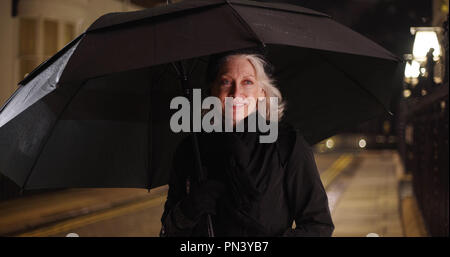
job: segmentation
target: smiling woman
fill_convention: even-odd
[[[175,153],[173,169],[170,176],[169,190],[162,219],[161,236],[208,236],[205,214],[211,215],[215,236],[330,236],[334,228],[329,211],[327,196],[320,179],[311,148],[300,133],[278,118],[282,116],[284,109],[280,92],[275,86],[270,75],[270,67],[262,55],[234,52],[211,57],[206,80],[210,87],[211,95],[221,100],[222,112],[226,112],[227,98],[232,98],[233,122],[235,126],[244,124],[244,132],[203,132],[198,135],[198,144],[203,167],[207,172],[207,180],[200,183],[195,179],[196,169],[192,141],[188,138],[182,142]],[[271,123],[276,122],[279,131],[277,139],[267,144],[257,140],[264,132],[258,129],[252,133],[245,125],[256,116]],[[260,97],[276,97],[280,103],[277,114],[270,117],[259,114]],[[291,228],[295,219],[296,228]],[[261,103],[270,105],[270,102]]]
[[[245,53],[237,53],[216,57],[211,60],[206,83],[210,88],[210,95],[202,103],[200,89],[193,89],[193,111],[190,110],[191,104],[187,98],[180,96],[173,98],[170,104],[170,109],[176,109],[181,106],[180,110],[171,116],[170,124],[173,132],[190,132],[190,116],[193,112],[193,132],[200,132],[202,127],[205,132],[223,132],[233,132],[233,125],[237,131],[242,132],[245,125],[249,131],[256,131],[256,125],[261,132],[270,132],[267,137],[261,135],[261,142],[270,143],[276,140],[278,133],[278,122],[283,117],[284,105],[281,94],[266,71],[270,67],[261,55]],[[200,112],[203,112],[203,117],[200,121]],[[250,116],[256,119],[245,119]],[[261,115],[251,115],[256,112]],[[244,119],[248,120],[241,123]]]
[[[265,61],[262,55],[252,53],[240,52],[216,56],[212,60],[209,69],[206,83],[211,86],[211,94],[219,98],[222,103],[223,110],[225,110],[225,97],[233,97],[233,103],[234,123],[238,122],[246,117],[257,109],[258,98],[265,97],[266,103],[266,117],[270,120],[270,98],[274,97],[278,98],[278,113],[277,122],[282,118],[285,106],[280,92],[274,83],[274,81],[270,76],[271,65]]]

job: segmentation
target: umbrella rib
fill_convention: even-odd
[[[191,67],[190,71],[188,72],[188,76],[191,76],[195,70],[196,66],[197,68],[198,58],[196,58],[195,57],[194,62]]]
[[[178,78],[181,76],[181,72],[180,71],[174,62],[171,62],[171,64],[174,69],[176,73]]]
[[[347,72],[340,68],[332,62],[327,59],[327,58],[320,54],[317,55],[327,63],[333,67],[337,70],[343,73],[345,77],[346,77],[359,87],[359,88],[365,92],[373,98],[374,98],[377,103],[381,105],[386,112],[390,115],[393,116],[393,114],[381,101],[378,97],[377,97],[371,92],[368,89],[361,85],[361,83],[354,78],[349,74]]]
[[[148,144],[147,148],[148,152],[148,165],[147,169],[148,181],[148,192],[150,192],[152,182],[152,178],[153,172],[151,172],[152,158],[153,154],[152,139],[152,124],[153,126],[152,117],[152,93],[153,83],[149,82],[152,83],[149,87],[149,91],[148,118],[148,130],[147,134],[148,138],[147,137]],[[151,81],[151,77],[150,80]]]
[[[265,9],[274,10],[285,12],[301,14],[306,15],[321,17],[329,18],[333,19],[332,18],[330,15],[323,13],[318,12],[311,9],[309,10],[315,12],[313,13],[305,11],[295,10],[286,9],[278,7],[270,6],[259,5],[255,5],[254,2],[250,4],[251,3],[246,3],[242,1],[236,2],[237,1],[233,1],[233,4],[252,7]],[[261,2],[258,4],[263,4],[268,3],[270,2]]]
[[[30,80],[31,80],[39,74],[45,69],[53,63],[69,49],[76,43],[81,40],[82,40],[85,34],[86,33],[83,33],[70,42],[54,55],[42,63],[33,70],[21,81],[17,84],[25,86]]]
[[[26,178],[22,186],[21,191],[25,190],[25,188],[39,160],[41,155],[51,136],[62,115],[65,111],[74,98],[79,92],[82,87],[86,84],[87,80],[85,80],[72,94],[67,102],[64,106],[60,113],[58,115],[55,121],[50,130],[44,139],[44,141],[41,145],[39,149],[39,151],[31,168],[29,173]]]
[[[240,14],[233,6],[230,2],[229,0],[225,0],[228,5],[232,10],[234,14],[238,19],[246,28],[250,33],[262,46],[264,49],[266,46],[266,45],[263,40],[259,37],[247,21]]]
[[[6,107],[19,92],[23,87],[23,85],[19,84],[19,86],[14,92],[11,96],[3,105],[0,109],[0,115],[2,112]]]
[[[164,18],[167,16],[182,14],[189,12],[196,11],[213,8],[220,5],[223,5],[223,2],[216,2],[218,3],[209,4],[192,8],[184,9],[179,9],[172,12],[163,13],[157,15],[145,16],[138,19],[133,19],[120,22],[115,21],[109,22],[112,24],[96,24],[101,23],[104,18],[110,15],[119,15],[129,13],[127,12],[115,12],[107,13],[104,15],[99,17],[86,31],[86,33],[97,32],[120,26],[128,25],[158,18]],[[148,9],[167,8],[167,6],[157,6],[159,7],[148,8]],[[181,2],[179,3],[174,3],[170,5],[178,5],[182,4]],[[146,11],[144,10],[136,11],[137,12]]]

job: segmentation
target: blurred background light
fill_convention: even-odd
[[[420,63],[414,60],[410,61],[412,62],[406,62],[405,71],[405,77],[408,78],[418,78],[420,74]]]
[[[406,88],[403,92],[403,96],[406,98],[410,97],[411,95],[411,90],[407,89]]]
[[[416,35],[415,36],[413,47],[413,55],[415,59],[421,61],[425,61],[428,51],[432,48],[434,49],[433,56],[435,61],[439,59],[441,51],[439,42],[436,31],[440,28],[430,27],[411,27],[411,33]]]
[[[365,139],[360,139],[358,144],[360,148],[365,148],[367,144]]]
[[[335,144],[333,139],[328,139],[326,142],[326,146],[328,149],[332,149],[333,148]]]

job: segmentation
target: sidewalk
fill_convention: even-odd
[[[116,209],[123,205],[150,200],[168,189],[165,187],[160,187],[152,190],[149,194],[147,189],[121,189],[117,188],[109,189],[70,189],[61,191],[57,193],[46,193],[17,199],[0,203],[0,236],[19,235],[23,232],[34,230],[40,227],[50,226],[49,225],[78,217],[100,212],[109,209]]]
[[[356,170],[350,182],[337,203],[332,215],[335,226],[335,231],[333,236],[340,237],[364,237],[370,233],[375,233],[383,237],[400,237],[404,236],[402,227],[397,172],[399,164],[396,159],[396,152],[387,150],[385,151],[367,151],[360,153],[362,161]]]

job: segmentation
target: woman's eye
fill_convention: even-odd
[[[244,83],[244,85],[252,85],[253,83],[253,81],[249,80],[245,80]]]
[[[222,80],[221,83],[221,85],[229,85],[230,83],[230,81],[228,80]]]

